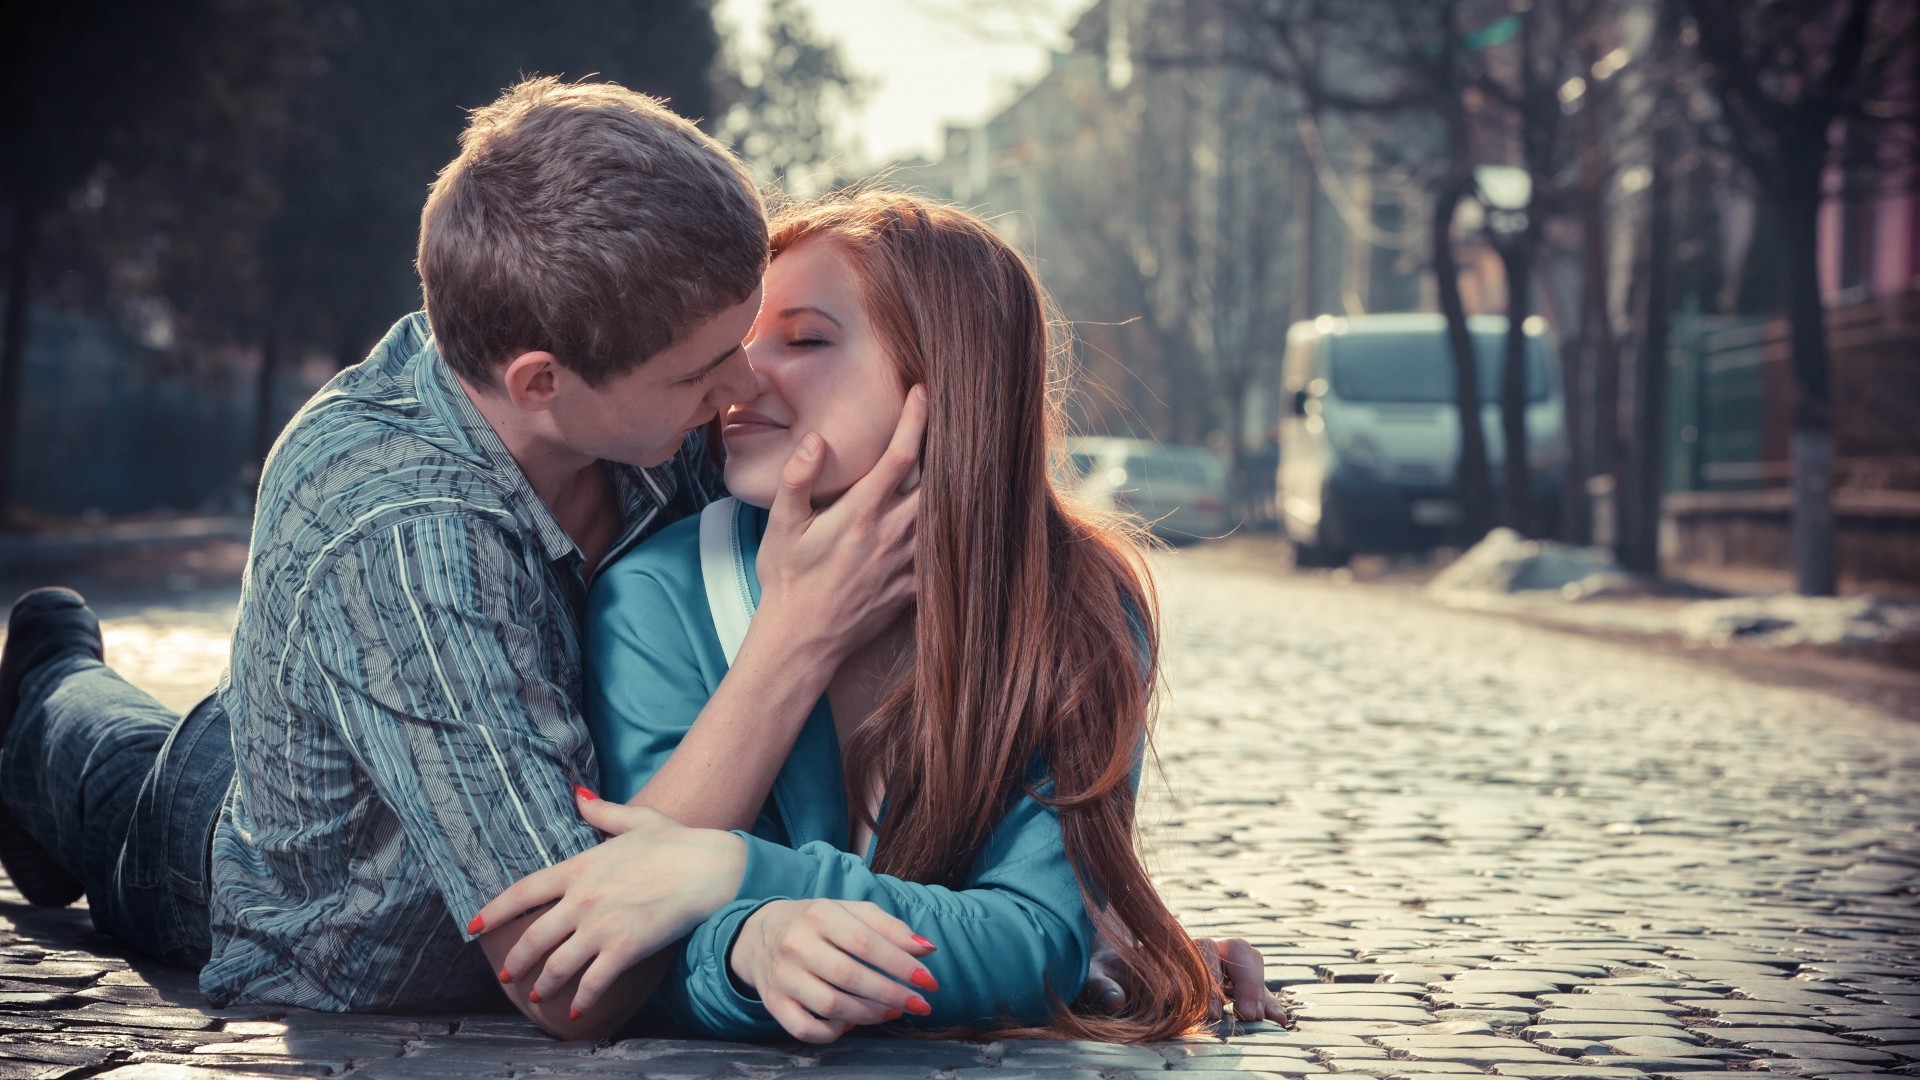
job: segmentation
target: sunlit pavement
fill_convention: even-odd
[[[517,1017],[338,1017],[260,1009],[204,1012],[186,975],[128,963],[74,911],[53,913],[0,904],[0,1076],[204,1076],[188,1067],[310,1075],[403,1076],[578,1074],[678,1077],[1122,1077],[1169,1070],[1197,1076],[1295,1076],[1328,1071],[1423,1077],[1437,1072],[1608,1079],[1762,1069],[1808,1076],[1880,1071],[1920,1074],[1920,726],[1815,692],[1757,684],[1673,657],[1432,606],[1402,591],[1286,576],[1194,549],[1158,560],[1167,618],[1153,857],[1165,890],[1196,933],[1253,939],[1299,1018],[1297,1032],[1264,1025],[1235,1037],[1138,1048],[1067,1044],[933,1044],[858,1035],[826,1049],[636,1039],[600,1045],[550,1043]],[[109,660],[184,707],[219,675],[232,613],[232,590],[198,590],[177,601],[107,609]]]

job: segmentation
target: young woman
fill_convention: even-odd
[[[702,783],[724,804],[744,807],[745,869],[734,899],[700,922],[655,1002],[687,1028],[726,1038],[787,1033],[823,1042],[858,1024],[897,1020],[920,1027],[1134,1041],[1172,1037],[1203,1023],[1217,998],[1215,969],[1157,896],[1136,849],[1135,801],[1156,674],[1151,589],[1127,537],[1115,526],[1063,502],[1048,478],[1060,422],[1044,296],[1028,264],[977,217],[910,195],[866,191],[799,208],[775,220],[763,306],[747,346],[761,393],[724,415],[729,499],[658,534],[602,574],[588,616],[589,714],[607,796],[649,805]],[[830,502],[879,462],[910,393],[923,395],[929,419],[919,484],[915,611],[840,667],[802,729],[726,744],[722,759],[696,719],[727,669],[758,594],[754,555],[790,457],[824,454],[810,496]],[[1102,1017],[1072,1011],[1098,937],[1134,976],[1124,1008]],[[591,958],[572,940],[540,979],[563,982]],[[1277,1001],[1242,986],[1236,1011],[1280,1018]]]

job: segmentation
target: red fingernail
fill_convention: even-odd
[[[498,973],[499,981],[503,984],[512,984],[512,974],[508,968],[504,967]]]
[[[914,995],[904,1004],[905,1011],[918,1016],[926,1016],[931,1014],[931,1006],[921,997]]]
[[[844,1024],[842,1033],[844,1034],[852,1031],[856,1025],[850,1022]]]
[[[938,983],[928,970],[924,968],[916,968],[909,978],[910,983],[926,991],[937,991],[939,987]]]
[[[541,997],[537,989],[529,992],[528,999],[530,1003],[537,1004],[541,1003]]]
[[[903,1015],[901,1010],[895,1009],[888,1009],[884,1017],[884,1021],[893,1021],[898,1019]]]
[[[481,933],[484,929],[484,922],[482,916],[476,915],[467,926],[467,932],[470,934],[476,934]]]
[[[577,796],[585,801],[597,801],[599,798],[595,792],[581,785],[576,784],[574,789]]]
[[[922,936],[915,934],[911,938],[917,945],[929,951],[937,951],[937,946],[928,939]]]
[[[583,1014],[577,1007],[570,1007],[569,1012],[569,1017],[570,1021],[576,1021],[580,1020]]]

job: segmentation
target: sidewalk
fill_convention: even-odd
[[[1759,682],[1811,688],[1920,721],[1920,631],[1873,642],[1768,644],[1765,601],[1792,595],[1790,573],[1751,567],[1669,566],[1658,582],[1631,582],[1574,600],[1553,589],[1439,591],[1430,587],[1458,556],[1356,557],[1349,567],[1330,571],[1293,569],[1288,545],[1271,535],[1247,534],[1207,546],[1208,557],[1269,572],[1403,594],[1423,602],[1505,616],[1539,628],[1573,633],[1648,649],[1731,670]],[[1849,581],[1843,591],[1854,596],[1868,595],[1920,622],[1920,590],[1874,582],[1866,593]],[[1755,601],[1754,610],[1712,613],[1705,603]]]
[[[230,516],[187,516],[107,522],[34,531],[0,533],[0,577],[26,576],[38,571],[53,571],[157,552],[169,552],[219,542],[246,543],[251,532],[250,518]]]
[[[1427,1080],[1439,1073],[1560,1080],[1703,1080],[1702,1074],[1920,1074],[1920,726],[1814,688],[1771,686],[1600,634],[1544,631],[1506,615],[1446,608],[1419,592],[1417,567],[1364,567],[1355,575],[1274,573],[1271,560],[1221,545],[1154,556],[1163,604],[1164,691],[1142,818],[1155,882],[1192,933],[1247,938],[1267,954],[1269,979],[1299,1016],[1298,1025],[1136,1048],[1084,1043],[924,1042],[859,1032],[828,1048],[644,1038],[598,1043],[551,1043],[517,1015],[339,1016],[269,1008],[208,1010],[187,975],[128,958],[88,926],[84,911],[36,912],[0,894],[0,1080],[218,1080],[232,1076],[760,1078],[764,1080],[1086,1080],[1295,1078],[1330,1073]],[[207,587],[178,602],[132,602],[105,592],[109,657],[119,666],[129,654],[118,642],[150,635],[152,672],[204,686],[218,675],[235,592]]]

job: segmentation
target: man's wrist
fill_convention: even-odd
[[[708,876],[710,886],[706,897],[710,902],[701,918],[702,922],[737,897],[745,874],[747,854],[747,843],[739,836],[729,831],[705,830],[711,834],[710,838],[713,848],[708,864],[713,870]]]
[[[818,619],[781,606],[763,606],[756,611],[733,667],[736,671],[743,666],[741,658],[746,658],[746,666],[751,667],[764,663],[770,669],[781,673],[783,684],[806,691],[809,701],[823,693],[833,674],[851,651],[845,629],[823,625]]]

